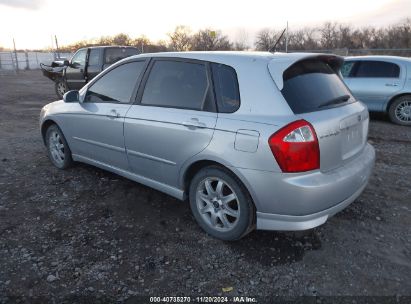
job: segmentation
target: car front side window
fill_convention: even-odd
[[[85,49],[81,49],[83,50],[79,50],[73,57],[71,61],[71,64],[75,66],[79,66],[84,67],[85,65],[86,60],[86,56],[87,50]]]
[[[84,102],[102,103],[129,103],[136,84],[143,71],[145,65],[145,61],[136,61],[123,64],[107,72],[93,83],[88,89],[85,96]]]
[[[341,68],[341,73],[344,78],[351,77],[351,76],[355,62],[353,61],[346,61]]]

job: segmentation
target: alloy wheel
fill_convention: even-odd
[[[237,195],[229,185],[225,181],[220,178],[214,177],[208,177],[198,184],[196,195],[196,205],[201,216],[210,227],[219,231],[229,231],[233,229],[239,220],[240,214],[240,206]]]
[[[64,148],[64,144],[60,136],[57,131],[53,131],[50,133],[49,142],[49,149],[54,161],[60,166],[64,164],[65,157]]]

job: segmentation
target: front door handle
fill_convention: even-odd
[[[118,113],[115,109],[111,109],[113,110],[110,110],[109,114],[106,115],[107,117],[112,118],[118,118],[120,117],[120,113]]]
[[[396,83],[386,83],[385,86],[394,87],[398,86],[400,84]]]
[[[192,118],[188,121],[181,122],[183,123],[181,124],[189,128],[206,128],[206,124],[201,122],[200,122],[198,118]]]

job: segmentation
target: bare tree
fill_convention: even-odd
[[[189,27],[182,25],[180,25],[175,28],[174,32],[168,34],[169,37],[171,41],[170,44],[170,48],[175,51],[187,51],[191,49],[191,31]]]
[[[196,34],[193,35],[192,40],[192,49],[198,51],[226,50],[232,49],[232,44],[229,40],[228,37],[222,34],[221,31],[214,31],[210,29],[203,30],[199,30]]]
[[[129,36],[127,34],[122,33],[115,35],[112,39],[112,44],[115,45],[129,45],[131,40]]]
[[[269,29],[265,28],[267,29],[263,29],[257,33],[257,37],[255,43],[256,50],[263,51],[271,51],[275,45],[276,49],[277,50],[284,50],[285,48],[285,36],[281,37],[282,33],[283,35],[284,30],[278,31]]]
[[[255,45],[256,49],[260,51],[269,51],[274,45],[277,39],[276,38],[276,33],[273,31],[267,28],[260,30],[257,34]]]

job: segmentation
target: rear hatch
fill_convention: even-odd
[[[279,65],[274,59],[269,64],[269,70],[284,98],[298,119],[306,119],[314,128],[319,142],[320,152],[320,171],[328,171],[340,167],[360,153],[367,141],[369,116],[366,108],[362,103],[357,102],[341,79],[339,70],[343,62],[341,57],[326,55],[301,55],[300,59],[295,57],[287,63],[284,58]]]

